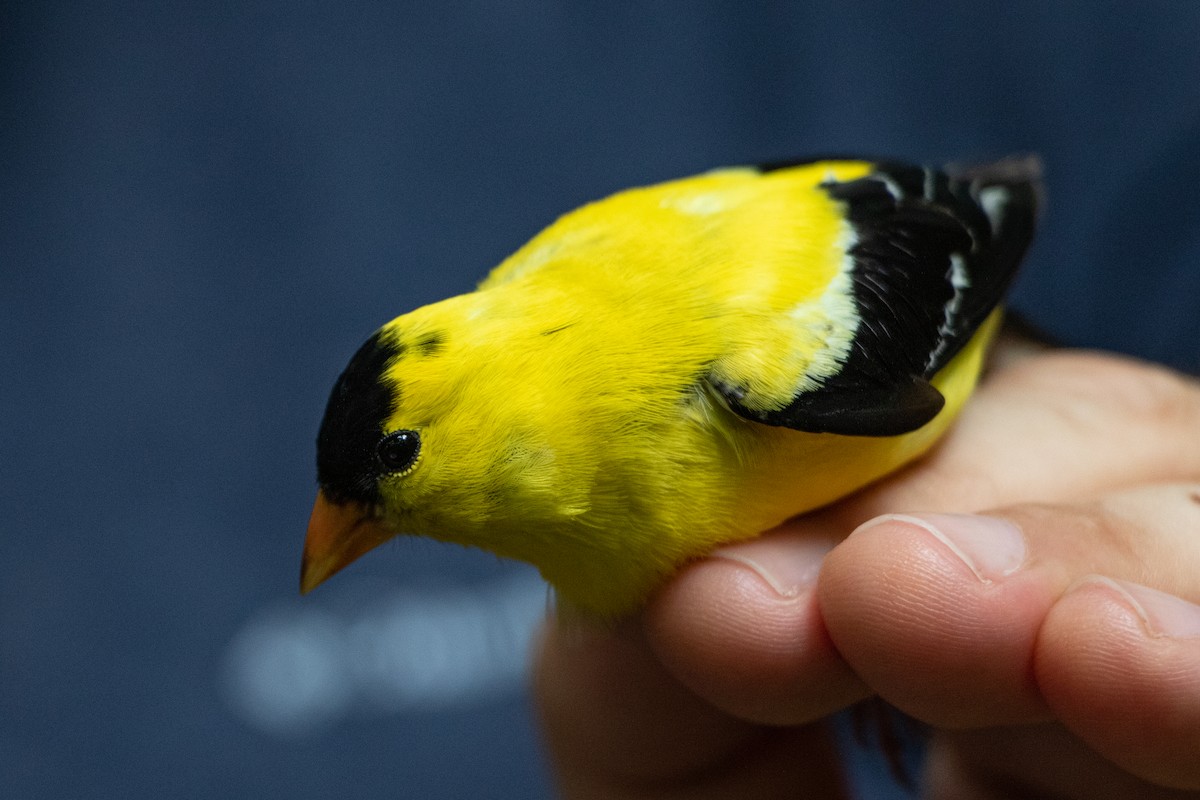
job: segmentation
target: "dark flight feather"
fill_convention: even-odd
[[[731,409],[750,420],[809,432],[867,436],[893,436],[915,430],[935,418],[945,401],[929,380],[957,354],[1002,299],[1032,238],[1039,192],[1040,164],[1031,157],[976,167],[933,169],[888,162],[877,163],[870,174],[855,180],[826,182],[820,187],[843,205],[857,238],[849,250],[854,301],[861,320],[849,353],[840,370],[816,388],[797,394],[785,408],[765,412],[747,408],[734,393],[722,392]],[[777,170],[808,161],[768,167]]]

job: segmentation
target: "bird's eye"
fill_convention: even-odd
[[[419,433],[412,430],[398,430],[388,435],[379,441],[376,450],[377,459],[385,471],[389,473],[405,472],[411,470],[416,463],[420,454],[421,444]]]

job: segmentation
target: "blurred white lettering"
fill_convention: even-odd
[[[523,688],[534,634],[546,611],[546,586],[533,575],[521,575],[488,584],[431,592],[408,590],[392,591],[366,603],[351,615],[305,604],[266,609],[251,617],[232,640],[226,653],[223,684],[229,705],[242,719],[264,732],[282,736],[304,735],[346,716],[437,710],[483,703],[510,696]]]

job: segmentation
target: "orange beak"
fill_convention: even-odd
[[[300,592],[305,594],[368,551],[392,537],[392,533],[385,528],[381,521],[359,505],[352,503],[342,505],[330,502],[322,492],[318,492],[308,527],[301,567]]]

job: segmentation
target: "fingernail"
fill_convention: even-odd
[[[895,514],[878,517],[863,524],[859,531],[890,521],[912,524],[931,534],[956,556],[984,583],[989,583],[1012,574],[1025,562],[1027,550],[1024,536],[1016,525],[1004,519],[979,515],[939,514],[905,515]]]
[[[1076,585],[1085,584],[1102,585],[1117,593],[1140,617],[1148,633],[1153,637],[1184,638],[1200,637],[1200,607],[1177,596],[1138,584],[1095,575],[1080,580]]]
[[[795,598],[814,585],[825,557],[835,543],[807,537],[802,539],[780,536],[769,536],[721,548],[712,553],[713,557],[732,561],[746,567],[756,574],[772,589],[783,598]]]

